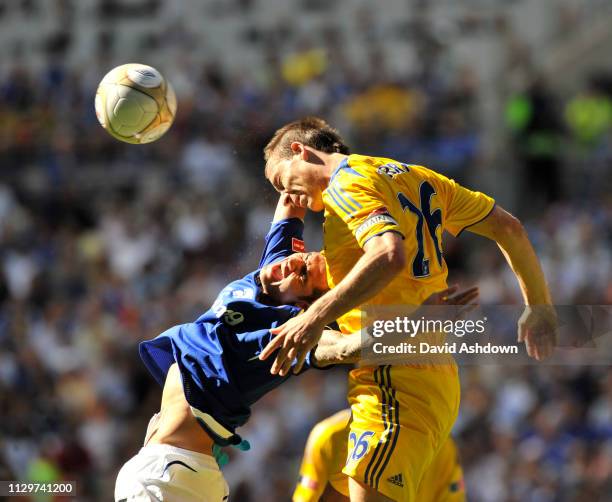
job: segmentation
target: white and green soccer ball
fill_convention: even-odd
[[[126,64],[117,67],[112,70],[103,78],[98,87],[95,99],[95,105],[96,115],[101,125],[114,137],[125,142],[135,144],[150,143],[160,138],[170,127],[174,120],[177,106],[175,93],[172,87],[159,71],[150,66],[141,64]]]

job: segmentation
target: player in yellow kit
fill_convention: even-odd
[[[348,496],[348,478],[341,472],[347,458],[347,438],[349,433],[350,409],[340,411],[316,424],[308,437],[300,470],[299,480],[293,495],[292,502],[344,502]]]
[[[348,479],[342,472],[347,454],[346,439],[349,433],[350,410],[345,408],[315,425],[308,438],[300,470],[300,477],[291,502],[345,502],[349,500]],[[454,441],[449,437],[424,475],[417,493],[417,501],[422,502],[465,502],[465,494],[463,473]]]
[[[554,346],[555,320],[549,291],[537,257],[520,222],[494,203],[493,199],[481,193],[472,191],[429,169],[378,157],[351,155],[337,132],[320,119],[304,119],[287,125],[277,131],[266,148],[266,175],[277,190],[288,194],[295,205],[318,211],[325,210],[324,245],[330,291],[314,302],[306,312],[272,331],[278,336],[259,355],[263,360],[278,350],[272,371],[287,375],[294,357],[298,357],[297,371],[310,349],[315,346],[325,326],[336,318],[343,333],[360,331],[362,313],[367,305],[419,305],[429,295],[446,287],[447,267],[443,257],[441,240],[444,229],[457,236],[465,228],[496,241],[516,275],[527,306],[519,322],[519,341],[524,341],[529,355],[540,359],[550,354]],[[349,377],[349,400],[352,412],[347,463],[342,471],[349,476],[351,502],[413,501],[424,474],[446,440],[458,412],[459,386],[456,366],[447,364],[423,366],[365,366],[353,370]]]

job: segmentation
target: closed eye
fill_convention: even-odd
[[[303,263],[302,269],[300,270],[300,274],[303,279],[306,280],[308,275],[308,260],[311,256],[311,253],[307,253]]]

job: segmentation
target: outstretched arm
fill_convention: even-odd
[[[345,335],[337,331],[327,329],[323,332],[318,344],[314,350],[313,357],[315,366],[322,367],[337,364],[354,364],[358,362],[361,356],[363,339],[361,333],[356,333]],[[478,287],[472,287],[458,292],[458,286],[455,285],[442,291],[433,294],[425,300],[424,305],[453,305],[466,307],[457,313],[460,316],[474,306],[479,294]],[[420,315],[418,310],[412,314],[416,318]]]
[[[338,364],[354,364],[358,362],[361,355],[362,340],[360,333],[356,333],[344,335],[340,332],[333,330],[324,330],[318,344],[315,348],[313,354],[313,362],[316,367],[323,367]]]
[[[336,286],[312,304],[308,310],[314,321],[324,326],[334,321],[353,308],[364,303],[385,288],[405,266],[405,255],[401,236],[393,232],[389,232],[372,239],[364,246],[364,253],[344,279]]]
[[[281,194],[278,201],[272,224],[265,239],[265,243],[259,265],[259,268],[285,258],[295,252],[297,243],[303,243],[303,235],[305,210],[294,206],[286,195]]]
[[[518,329],[518,341],[526,343],[527,352],[530,356],[540,360],[550,355],[553,351],[556,339],[556,317],[552,304],[551,295],[541,265],[528,237],[527,233],[520,221],[501,207],[497,206],[486,219],[466,229],[471,232],[489,238],[497,243],[517,278],[524,300],[526,308],[519,322]]]
[[[365,302],[382,290],[405,266],[405,257],[401,236],[394,232],[387,232],[371,239],[364,245],[364,254],[341,282],[312,304],[304,314],[291,319],[278,328],[270,331],[277,336],[264,348],[259,359],[265,359],[280,348],[270,372],[285,376],[289,371],[294,358],[298,360],[293,372],[299,372],[308,353],[317,343],[325,327],[353,308]]]

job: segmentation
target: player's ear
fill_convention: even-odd
[[[294,155],[299,155],[301,159],[305,161],[308,160],[308,151],[305,147],[301,142],[296,141],[291,143],[291,149]]]

